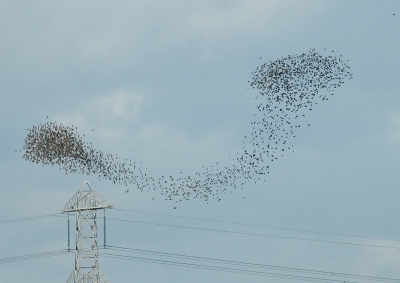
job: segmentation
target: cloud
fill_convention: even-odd
[[[229,130],[223,131],[207,131],[198,136],[191,136],[178,128],[161,122],[156,124],[151,124],[142,126],[140,132],[138,133],[138,137],[144,144],[153,144],[156,151],[172,152],[176,159],[178,155],[182,158],[189,159],[193,158],[209,160],[220,160],[212,157],[213,155],[217,156],[221,155],[221,152],[227,152],[225,147],[223,146],[229,143],[229,139],[232,134]]]
[[[90,99],[72,111],[62,113],[56,116],[55,120],[64,124],[77,126],[83,134],[85,131],[86,133],[94,131],[101,139],[121,139],[126,136],[130,127],[135,124],[136,119],[140,113],[140,109],[144,95],[141,93],[124,90],[116,90],[103,96]]]
[[[243,1],[197,1],[191,2],[179,0],[162,2],[149,0],[151,1],[121,1],[117,3],[72,1],[67,3],[56,3],[44,1],[27,6],[13,1],[3,1],[3,8],[0,14],[1,33],[4,43],[0,47],[3,73],[17,82],[22,78],[31,79],[33,84],[38,79],[46,81],[52,76],[67,80],[70,75],[85,73],[102,67],[108,72],[134,65],[139,61],[148,59],[144,54],[159,52],[165,49],[177,50],[177,47],[190,45],[203,46],[200,52],[210,52],[205,47],[219,45],[223,48],[234,48],[233,43],[243,42],[243,37],[263,38],[296,30],[311,22],[314,17],[322,12],[328,6],[322,1],[279,1],[275,0]]]
[[[281,37],[298,31],[311,23],[314,18],[322,14],[328,7],[327,3],[320,1],[289,1],[262,0],[258,1],[228,1],[224,2],[204,1],[193,3],[192,9],[185,9],[185,13],[177,13],[173,16],[165,17],[165,13],[161,14],[159,21],[164,23],[155,27],[156,34],[150,47],[152,51],[168,48],[180,49],[190,46],[194,49],[199,51],[199,58],[206,61],[214,59],[215,55],[215,48],[224,49],[226,53],[233,53],[242,52],[244,39],[253,40],[264,42],[275,37]],[[183,4],[175,1],[176,11],[182,9]],[[303,13],[297,13],[300,9]]]
[[[390,123],[389,129],[387,133],[387,138],[389,142],[393,144],[397,144],[400,143],[400,114],[394,114],[389,118],[390,120],[389,125]]]
[[[130,120],[135,117],[139,114],[139,110],[143,95],[139,94],[134,94],[127,91],[122,90],[118,90],[108,95],[103,97],[97,102],[97,106],[102,110],[106,112],[111,112],[112,116],[119,119]]]
[[[207,166],[216,162],[231,162],[236,151],[232,147],[231,141],[236,131],[229,127],[223,130],[214,128],[198,132],[187,132],[177,123],[158,120],[146,121],[141,115],[145,94],[126,90],[116,90],[108,94],[98,97],[89,99],[70,111],[63,112],[55,117],[55,121],[70,126],[77,126],[80,134],[85,135],[84,140],[96,143],[95,148],[105,152],[121,154],[136,160],[142,160],[153,167],[164,170],[175,169],[188,169],[193,166],[197,168],[202,165]],[[170,161],[174,159],[173,166]]]
[[[302,2],[294,1],[285,2],[272,0],[267,1],[263,0],[259,1],[234,1],[221,5],[214,1],[208,1],[197,5],[186,18],[187,21],[185,25],[181,25],[176,29],[182,31],[178,34],[185,37],[200,36],[208,42],[233,37],[244,34],[259,37],[261,29],[264,37],[275,33],[298,28],[298,26],[292,24],[295,22],[303,24],[310,21],[310,14],[315,14],[320,13],[325,5],[319,3],[303,1]],[[305,8],[306,13],[297,13],[299,7]]]
[[[377,248],[365,248],[361,253],[358,260],[354,262],[353,268],[352,272],[359,274],[367,274],[370,276],[381,276],[385,273],[385,277],[397,277],[394,271],[399,269],[399,264],[400,256],[397,249]],[[395,242],[391,241],[379,240],[369,240],[366,244],[381,246],[396,246]]]

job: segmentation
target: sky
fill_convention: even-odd
[[[0,173],[0,221],[59,213],[85,180],[116,209],[107,211],[107,245],[252,263],[381,277],[400,278],[400,227],[396,226],[399,207],[398,162],[400,155],[400,35],[400,1],[293,0],[271,1],[108,1],[0,1]],[[27,128],[50,121],[77,126],[80,133],[99,150],[143,162],[155,175],[192,174],[203,166],[217,163],[231,165],[231,155],[241,151],[244,136],[250,134],[257,103],[257,90],[251,89],[248,82],[258,65],[283,57],[307,52],[312,48],[324,55],[342,55],[352,69],[353,79],[345,82],[327,102],[318,104],[302,121],[303,125],[292,140],[295,149],[272,163],[265,181],[245,184],[242,188],[220,195],[221,201],[190,200],[181,202],[166,201],[159,191],[150,191],[118,185],[91,175],[67,174],[58,168],[31,164],[21,157]],[[101,256],[105,252],[183,262],[190,260],[152,256],[134,253],[100,250],[99,265],[110,282],[294,282],[298,280],[125,260]],[[12,223],[0,222],[0,259],[67,248],[67,218],[60,216]],[[0,264],[0,282],[66,282],[74,267],[74,255],[70,253],[62,256]],[[99,211],[99,245],[103,244],[102,215]],[[220,266],[216,263],[191,261],[196,264]],[[250,267],[228,265],[229,268],[246,269]],[[346,237],[342,235],[357,235],[370,238]],[[264,272],[285,272],[260,268]],[[124,222],[115,219],[123,219],[138,222]],[[352,242],[356,245],[332,243]],[[257,225],[240,225],[227,222]]]

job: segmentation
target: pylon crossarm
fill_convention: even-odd
[[[87,207],[84,207],[71,209],[61,210],[61,212],[65,213],[70,212],[74,212],[86,210],[91,210],[106,209],[110,209],[114,207],[113,205],[108,205],[106,206]]]
[[[112,208],[113,206],[107,203],[96,191],[92,190],[89,183],[85,181],[80,188],[74,195],[67,203],[62,211],[63,212],[69,212],[87,210],[101,209]],[[89,190],[83,190],[82,187],[86,184]]]

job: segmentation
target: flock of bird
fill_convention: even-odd
[[[340,57],[324,56],[312,49],[308,53],[292,56],[287,56],[271,62],[269,61],[256,68],[249,86],[259,91],[256,98],[259,102],[257,106],[257,113],[253,116],[257,119],[251,123],[253,125],[251,135],[247,137],[243,148],[244,152],[236,159],[239,161],[241,170],[247,178],[254,179],[269,172],[269,164],[286,152],[292,150],[293,145],[289,143],[289,137],[295,137],[295,130],[303,125],[296,120],[306,116],[307,112],[312,110],[320,101],[327,101],[334,90],[343,84],[345,79],[352,79],[350,68]],[[319,94],[320,90],[325,90],[325,94]]]
[[[219,194],[242,186],[247,182],[265,180],[265,174],[269,173],[271,163],[286,152],[292,150],[293,146],[289,142],[289,138],[295,137],[295,130],[302,125],[296,122],[298,118],[303,116],[321,101],[329,100],[327,94],[319,94],[320,90],[326,89],[328,95],[343,84],[345,79],[352,79],[350,68],[340,57],[324,56],[312,49],[307,53],[298,55],[283,57],[274,61],[269,61],[256,68],[249,86],[259,91],[256,98],[259,102],[252,126],[252,130],[243,143],[243,152],[237,154],[231,165],[223,167],[217,166],[203,166],[201,170],[191,176],[184,176],[182,172],[177,176],[162,176],[155,178],[150,171],[139,162],[121,158],[116,154],[105,154],[101,151],[94,149],[91,142],[85,142],[78,132],[77,127],[69,127],[56,122],[49,122],[28,128],[28,133],[25,139],[23,158],[32,163],[56,166],[68,173],[95,174],[99,180],[107,179],[116,184],[128,186],[125,192],[129,192],[129,187],[134,186],[141,190],[159,190],[166,200],[172,200],[181,201],[193,198],[212,199],[220,200]]]
[[[103,179],[107,179],[111,181],[115,184],[119,184],[127,186],[132,185],[142,190],[146,188],[155,190],[160,189],[162,194],[170,201],[180,195],[180,200],[187,200],[192,197],[197,198],[203,198],[207,200],[211,197],[220,199],[217,196],[218,188],[236,187],[236,180],[233,170],[226,167],[225,176],[223,171],[216,172],[213,168],[214,166],[205,169],[202,173],[198,172],[193,176],[180,177],[166,176],[160,176],[157,180],[152,176],[150,171],[139,162],[134,162],[131,160],[123,159],[116,154],[105,154],[101,151],[94,149],[91,142],[85,142],[78,132],[78,128],[66,126],[56,122],[48,122],[27,129],[28,133],[25,138],[23,158],[33,163],[38,164],[56,166],[68,173],[92,174],[96,175],[99,180]],[[129,192],[128,188],[125,192]]]

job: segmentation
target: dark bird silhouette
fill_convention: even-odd
[[[297,129],[301,127],[300,120],[320,102],[328,101],[327,96],[342,85],[346,79],[352,79],[350,68],[340,57],[324,56],[312,49],[307,53],[291,55],[267,62],[257,67],[249,83],[251,88],[257,90],[256,100],[257,104],[249,132],[245,135],[242,144],[242,151],[238,152],[230,165],[224,167],[220,161],[208,166],[202,165],[199,171],[187,176],[181,171],[175,176],[169,175],[154,177],[151,171],[139,161],[132,161],[115,154],[106,154],[94,148],[91,142],[86,142],[78,133],[78,128],[73,126],[69,127],[56,122],[47,122],[26,129],[28,132],[25,138],[23,158],[32,163],[46,165],[57,166],[66,173],[75,173],[95,176],[100,180],[107,180],[115,184],[130,186],[124,191],[129,194],[129,188],[134,187],[140,190],[157,190],[168,200],[180,201],[198,198],[207,201],[213,199],[220,201],[219,195],[244,186],[248,182],[265,181],[266,174],[270,173],[270,165],[285,153],[293,150],[293,141]]]

